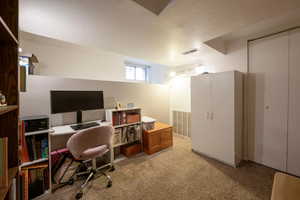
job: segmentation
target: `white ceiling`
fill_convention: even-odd
[[[175,66],[184,64],[200,59],[202,55],[209,53],[210,49],[201,43],[231,32],[240,29],[267,19],[281,16],[286,13],[294,11],[300,8],[300,0],[254,0],[175,0],[158,16],[145,9],[139,5],[130,0],[20,0],[20,22],[21,30],[32,33],[74,43],[95,47],[125,55],[126,56],[134,57],[170,66]],[[201,50],[194,56],[182,56],[181,53],[196,47]]]

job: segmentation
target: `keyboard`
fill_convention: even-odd
[[[75,125],[72,125],[71,128],[76,131],[79,130],[85,129],[97,126],[101,125],[100,124],[96,122],[93,122],[89,123]]]

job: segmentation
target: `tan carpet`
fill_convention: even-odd
[[[192,152],[189,140],[177,137],[174,137],[174,147],[159,153],[152,156],[141,155],[118,163],[116,171],[110,173],[113,179],[113,184],[112,188],[105,188],[104,177],[97,179],[90,183],[89,187],[85,192],[83,199],[94,200],[120,200],[201,200],[263,200],[269,200],[271,192],[273,177],[275,171],[268,168],[256,165],[252,163],[248,163],[237,169],[225,165],[216,161],[202,157]],[[60,200],[66,200],[73,199],[76,192],[76,185],[65,187],[57,191],[47,199]]]

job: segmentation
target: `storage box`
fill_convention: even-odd
[[[154,129],[156,120],[150,117],[144,116],[142,118],[143,126],[143,130],[150,130]]]
[[[139,143],[136,143],[132,144],[121,146],[121,153],[127,157],[129,157],[137,154],[141,152],[142,148],[141,150],[141,144]]]
[[[121,142],[122,134],[122,129],[115,129],[115,131],[113,137],[113,145],[118,145],[119,144],[123,142]]]
[[[127,114],[127,122],[128,124],[133,123],[135,123],[140,121],[140,115],[138,114]]]

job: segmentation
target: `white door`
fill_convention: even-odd
[[[210,118],[211,108],[211,80],[210,75],[200,75],[198,76],[192,77],[191,82],[191,130],[192,146],[193,150],[203,153],[206,152],[207,145],[211,144],[209,140],[206,136],[210,134],[211,130],[211,122]]]
[[[212,112],[212,124],[213,130],[210,136],[214,142],[210,146],[210,151],[214,157],[226,163],[231,165],[235,165],[235,118],[234,111],[235,107],[234,104],[235,100],[234,87],[235,89],[234,76],[234,71],[218,73],[212,74]]]
[[[290,48],[289,53],[289,107],[288,132],[288,147],[287,172],[300,176],[300,30],[290,32],[290,39],[289,43]]]
[[[249,107],[249,122],[250,130],[248,134],[249,138],[249,157],[254,161],[270,167],[284,171],[286,170],[287,150],[287,133],[288,111],[288,33],[284,33],[276,36],[254,41],[249,44],[249,69],[250,73],[249,80],[249,87],[250,91],[249,95],[248,104],[252,106]]]

